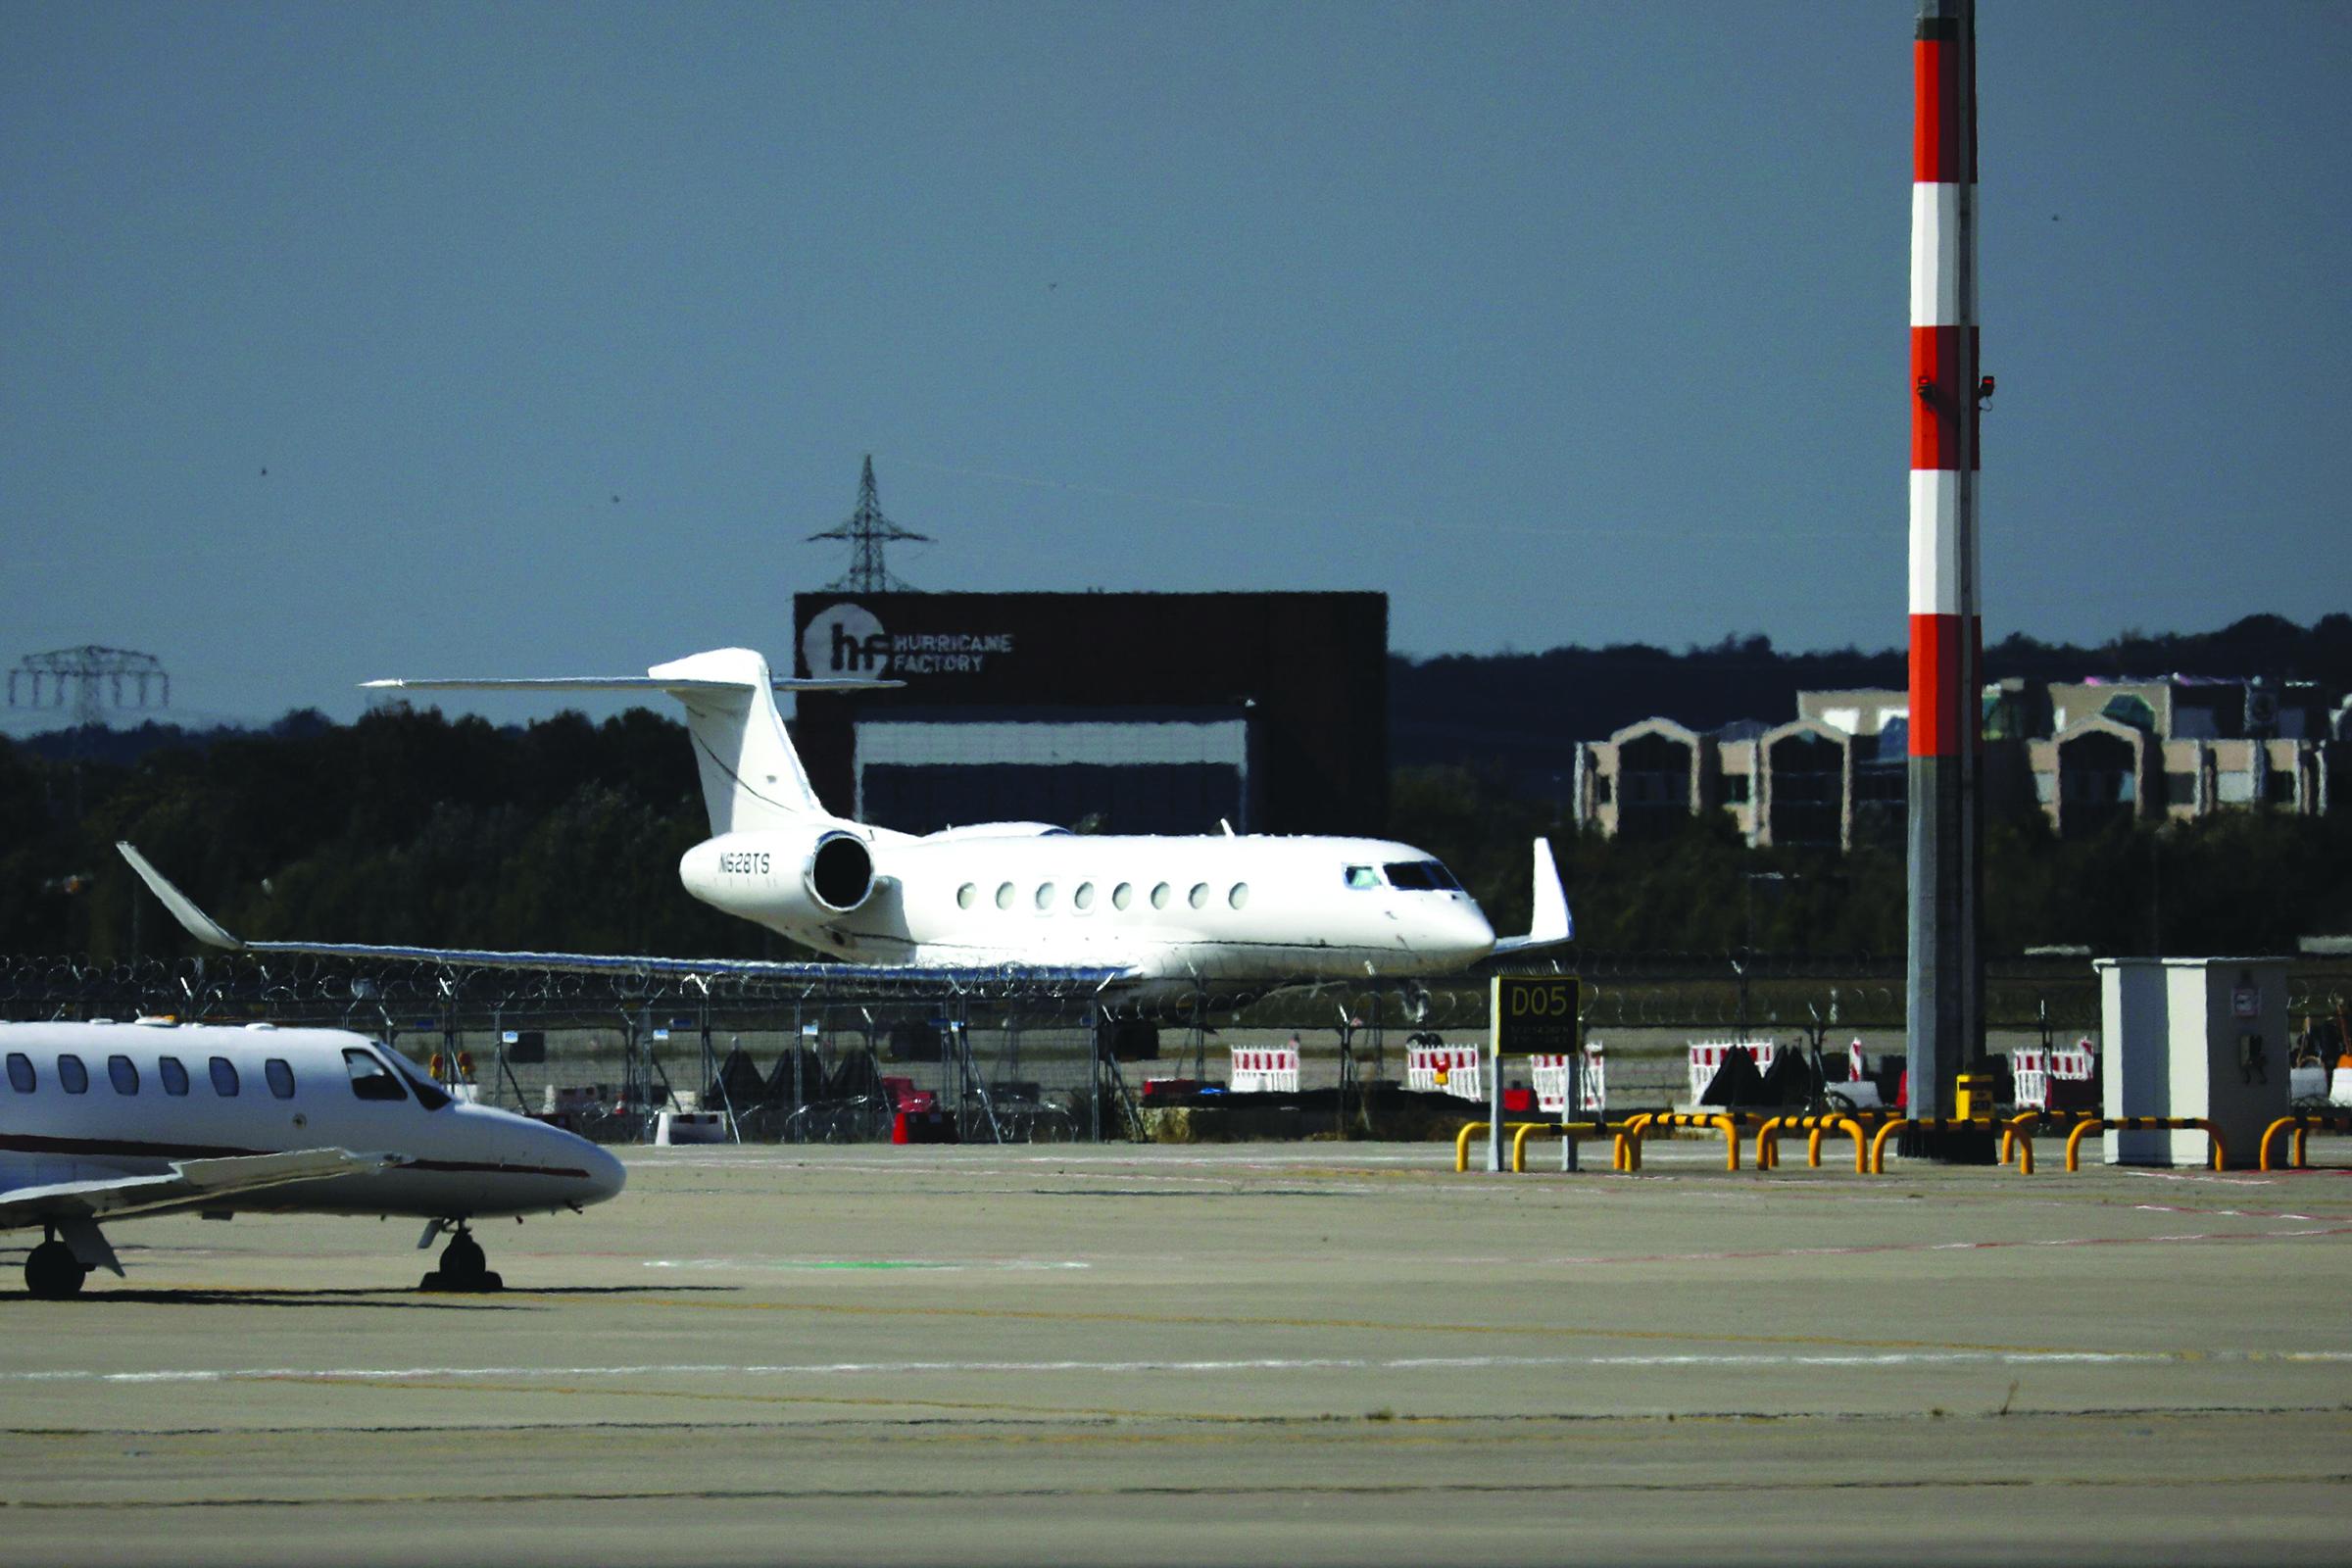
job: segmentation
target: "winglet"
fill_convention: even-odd
[[[1533,907],[1530,932],[1526,937],[1502,939],[1495,944],[1495,953],[1514,953],[1561,945],[1573,940],[1573,922],[1563,886],[1547,839],[1539,837],[1533,841]]]
[[[210,917],[159,871],[128,841],[118,841],[117,848],[132,868],[190,935],[209,945],[234,951],[243,949],[247,945]]]

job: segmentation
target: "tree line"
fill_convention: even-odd
[[[1783,653],[1758,634],[1675,652],[1645,644],[1555,648],[1544,653],[1390,659],[1390,705],[1392,756],[1399,765],[1457,764],[1503,772],[1523,794],[1564,794],[1576,743],[1599,740],[1640,719],[1665,715],[1703,733],[1741,718],[1777,723],[1795,717],[1799,691],[1904,687],[1908,664],[1902,649]],[[2276,615],[2255,615],[2207,634],[2149,634],[2132,629],[2098,647],[2044,643],[2019,632],[1984,649],[1987,680],[2076,681],[2083,678],[2183,674],[2314,682],[2334,695],[2352,689],[2352,614],[2332,613],[2307,628]]]
[[[262,731],[96,730],[0,746],[0,952],[179,955],[191,947],[112,850],[131,840],[233,931],[257,937],[728,956],[789,956],[781,941],[687,897],[674,868],[709,829],[683,725],[644,709],[597,723],[571,711],[517,728],[392,707],[344,725],[306,710]],[[1609,841],[1566,818],[1563,792],[1529,784],[1516,737],[1590,738],[1657,712],[1701,726],[1742,713],[1791,711],[1799,688],[1902,684],[1900,654],[1777,654],[1760,638],[1683,653],[1622,648],[1395,662],[1396,744],[1388,833],[1445,858],[1505,931],[1526,929],[1530,840],[1552,842],[1586,946],[1621,953],[1710,953],[1744,947],[1792,956],[1900,956],[1904,941],[1905,870],[1901,848],[1750,850],[1720,816],[1655,842]],[[2352,809],[2326,820],[2243,810],[2158,829],[2123,825],[2090,840],[2055,840],[2038,812],[1988,825],[1985,939],[1992,954],[2062,944],[2114,953],[2288,950],[2302,933],[2352,930]],[[2262,616],[2203,637],[2129,637],[2104,650],[2066,649],[2014,637],[1986,652],[1990,668],[2067,679],[2088,672],[2208,669],[2352,686],[2352,616],[2330,615],[2309,629]]]

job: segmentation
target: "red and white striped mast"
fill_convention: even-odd
[[[1910,310],[1912,424],[1909,557],[1909,921],[1907,1042],[1911,1117],[1952,1115],[1955,1075],[1983,1052],[1978,940],[1981,898],[1981,623],[1977,518],[1980,405],[1992,383],[1980,379],[1976,262],[1977,134],[1974,0],[1920,0],[1915,46],[1915,131]]]

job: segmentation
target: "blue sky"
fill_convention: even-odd
[[[613,673],[727,642],[789,654],[789,598],[843,569],[841,547],[801,543],[850,511],[861,453],[873,452],[888,513],[938,541],[892,558],[915,585],[939,589],[1349,588],[1390,593],[1394,646],[1417,654],[1766,632],[1785,647],[1897,646],[1904,631],[1910,5],[45,5],[0,6],[0,511],[9,544],[0,658],[93,641],[161,655],[186,710],[263,718],[299,705],[356,713],[356,681],[384,674]],[[2306,620],[2352,605],[2339,447],[2352,423],[2351,6],[1984,3],[1981,19],[1984,361],[2001,382],[1985,430],[1986,630],[2096,641],[2125,628],[2204,630],[2259,610]]]

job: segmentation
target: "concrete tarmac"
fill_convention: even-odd
[[[97,1277],[74,1302],[0,1301],[0,1562],[1021,1563],[2352,1561],[2352,1181],[2344,1172],[2064,1171],[2048,1147],[2039,1173],[1902,1164],[1883,1178],[1804,1168],[1801,1139],[1776,1173],[1724,1173],[1720,1143],[1653,1144],[1643,1174],[1455,1175],[1447,1146],[685,1149],[633,1152],[629,1192],[604,1208],[479,1233],[510,1290],[490,1298],[419,1296],[411,1223],[290,1218],[124,1222],[111,1232],[131,1278]],[[2314,1157],[2343,1161],[2342,1140],[2313,1140]]]

